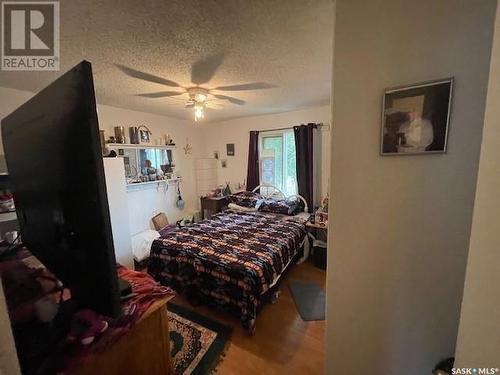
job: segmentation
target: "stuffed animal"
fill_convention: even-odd
[[[79,311],[73,316],[70,329],[68,336],[68,340],[71,341],[79,340],[82,345],[88,345],[94,341],[95,337],[107,330],[109,324],[102,317],[93,311],[88,309],[84,309]]]

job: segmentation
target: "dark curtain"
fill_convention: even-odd
[[[259,162],[258,141],[259,131],[250,131],[249,144],[248,165],[247,174],[247,178],[246,187],[247,191],[251,191],[260,184],[259,167]]]
[[[294,131],[296,151],[296,169],[298,188],[298,194],[304,197],[308,205],[309,212],[312,212],[314,205],[314,165],[314,153],[313,146],[314,130],[318,125],[310,123],[306,125],[295,126]]]

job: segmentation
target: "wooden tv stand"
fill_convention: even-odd
[[[131,374],[168,375],[173,373],[172,368],[170,354],[170,342],[168,332],[168,321],[166,303],[171,298],[165,298],[154,303],[138,321],[132,329],[123,336],[115,343],[104,351],[87,362],[77,370],[71,373],[82,375],[93,375],[100,374],[115,375]]]

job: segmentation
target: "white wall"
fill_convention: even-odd
[[[247,173],[249,131],[288,127],[312,122],[330,125],[331,121],[331,111],[330,106],[320,106],[282,113],[241,118],[215,123],[206,124],[202,127],[203,131],[205,148],[207,157],[212,157],[214,151],[219,151],[220,159],[227,159],[227,168],[222,168],[220,162],[218,168],[218,179],[220,184],[225,184],[228,180],[231,184],[242,183],[246,179]],[[321,141],[318,145],[319,159],[320,184],[318,193],[325,197],[328,190],[330,150],[329,143],[330,134],[329,127],[321,129]],[[228,143],[235,143],[235,156],[226,156],[226,147]]]
[[[195,187],[194,160],[204,154],[201,130],[193,125],[194,122],[102,105],[98,105],[98,116],[100,128],[106,131],[106,137],[114,135],[113,126],[125,126],[128,130],[129,126],[147,125],[153,133],[153,139],[158,138],[167,133],[172,137],[177,144],[177,148],[173,152],[176,171],[182,175],[183,179],[181,186],[182,195],[186,203],[186,208],[182,211],[178,210],[175,205],[177,195],[173,186],[166,194],[163,188],[158,191],[155,186],[151,186],[139,192],[135,190],[129,194],[129,207],[131,223],[131,233],[134,234],[142,230],[150,228],[150,219],[154,211],[162,211],[166,213],[170,221],[174,222],[186,214],[198,208],[198,200]],[[30,92],[0,87],[0,118],[5,117],[34,95]],[[188,140],[193,147],[191,155],[186,155],[183,148]],[[3,147],[0,147],[0,153],[3,154]]]
[[[123,203],[127,201],[127,194],[126,179],[123,172],[124,168],[123,159],[117,158],[103,158],[106,183],[106,189],[112,232],[114,249],[116,262],[128,268],[133,269],[134,265],[130,227],[129,220],[129,211],[128,206]]]
[[[500,368],[500,295],[499,291],[500,281],[500,195],[500,81],[500,5],[496,14],[496,28],[491,62],[489,83],[479,171],[465,284],[456,354],[456,367],[477,367]]]
[[[336,5],[334,68],[332,159],[332,213],[327,282],[327,362],[329,374],[428,375],[438,360],[454,354],[469,238],[483,120],[491,44],[492,27],[496,1],[434,0],[409,1],[391,0],[337,0]],[[454,76],[456,81],[447,154],[437,155],[380,157],[379,152],[382,95],[385,88],[442,78]]]

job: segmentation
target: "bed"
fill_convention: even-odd
[[[171,287],[195,303],[202,303],[230,313],[239,317],[242,325],[252,333],[255,331],[257,313],[264,301],[277,299],[281,277],[301,256],[306,235],[304,215],[291,216],[254,210],[237,210],[231,208],[210,218],[185,228],[180,228],[154,241],[151,248],[148,271],[158,282]],[[302,209],[307,213],[307,205]],[[303,197],[298,198],[304,202]]]

